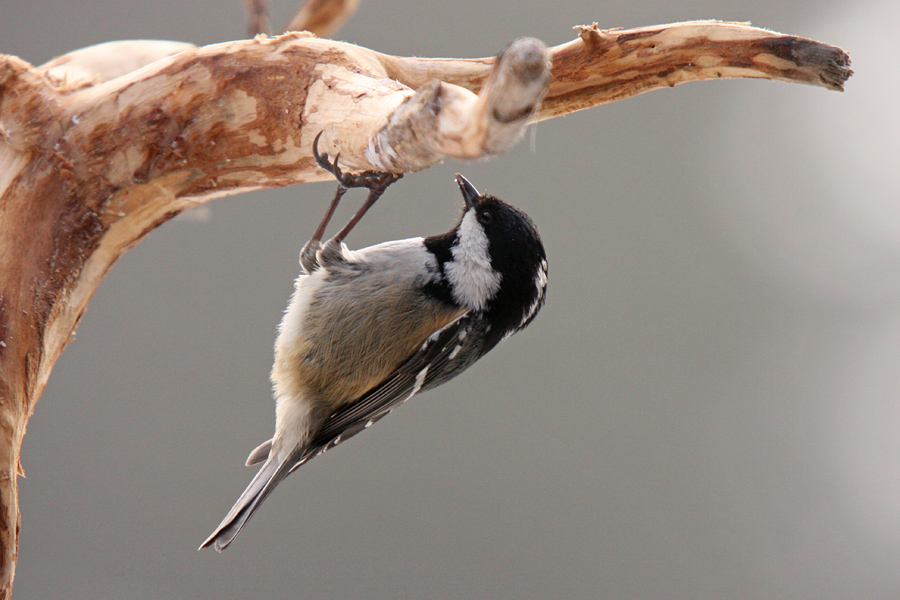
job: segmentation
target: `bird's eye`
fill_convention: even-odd
[[[478,215],[478,219],[481,224],[485,225],[489,225],[493,220],[493,216],[490,210],[485,209],[481,211]]]

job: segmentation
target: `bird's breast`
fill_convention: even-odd
[[[277,345],[273,378],[278,396],[301,397],[329,411],[356,399],[381,382],[414,353],[431,334],[461,314],[464,310],[438,301],[424,293],[415,280],[393,273],[372,272],[363,267],[313,275],[300,282],[284,320]]]

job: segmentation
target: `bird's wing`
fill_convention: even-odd
[[[395,407],[420,391],[439,385],[463,371],[484,354],[487,323],[480,314],[467,312],[431,335],[414,354],[380,384],[355,401],[345,406],[330,417],[310,444],[304,448],[297,450],[280,463],[276,457],[268,456],[271,440],[266,442],[251,453],[247,464],[260,462],[265,454],[268,459],[214,533],[200,547],[214,546],[219,552],[230,544],[279,482],[309,460],[355,435],[386,415]]]
[[[484,319],[477,313],[467,312],[431,335],[413,355],[382,382],[357,400],[336,411],[323,425],[320,431],[297,459],[297,463],[290,471],[294,470],[315,456],[332,448],[367,428],[386,415],[394,408],[419,392],[437,386],[463,371],[481,356],[480,345],[483,336],[476,334],[477,329],[485,327]]]

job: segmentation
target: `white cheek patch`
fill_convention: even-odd
[[[459,237],[457,243],[450,249],[454,260],[446,263],[444,269],[450,284],[454,300],[461,305],[477,310],[484,310],[488,301],[492,298],[500,287],[501,277],[491,266],[489,254],[489,242],[483,229],[477,222],[474,211],[470,210],[463,219],[459,229]]]

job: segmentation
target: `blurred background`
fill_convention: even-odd
[[[478,188],[514,201],[540,226],[550,259],[550,297],[538,319],[459,378],[410,402],[368,433],[304,467],[283,483],[232,547],[222,554],[196,551],[254,474],[242,461],[274,429],[269,377],[275,331],[298,271],[297,256],[334,191],[329,182],[215,200],[205,218],[165,224],[121,260],[101,286],[35,409],[23,447],[22,526],[14,597],[19,599],[484,598],[897,599],[900,595],[900,281],[900,75],[894,50],[900,6],[895,0],[565,2],[489,0],[362,0],[358,13],[335,37],[385,52],[420,56],[489,57],[516,36],[532,35],[554,46],[574,38],[573,26],[597,21],[602,28],[642,26],[691,19],[736,20],[841,46],[851,54],[855,72],[844,93],[754,79],[685,84],[540,124],[514,149],[489,163],[448,162],[398,182],[347,241],[354,247],[449,229],[462,205],[452,175],[461,170]],[[246,16],[239,0],[4,0],[0,10],[0,50],[38,64],[73,49],[114,39],[157,38],[208,44],[243,37]],[[297,5],[273,0],[272,23],[286,24]],[[358,191],[344,203],[348,214],[362,198]]]

